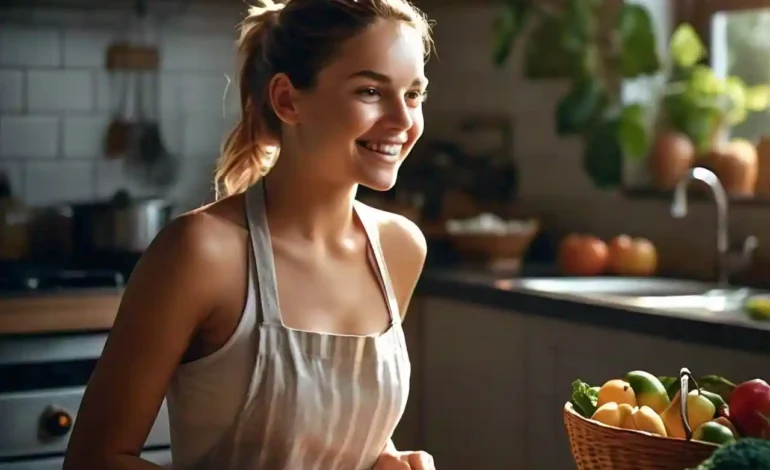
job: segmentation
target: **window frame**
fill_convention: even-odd
[[[736,11],[766,8],[770,8],[770,0],[675,0],[674,12],[675,24],[689,23],[694,27],[704,43],[707,49],[711,50],[711,23],[714,15],[726,11]]]

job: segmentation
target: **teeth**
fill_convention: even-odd
[[[364,142],[360,144],[369,150],[384,154],[391,156],[396,156],[400,154],[403,145],[397,144],[382,144],[370,142]]]

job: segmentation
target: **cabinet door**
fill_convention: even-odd
[[[423,324],[424,318],[422,312],[423,303],[421,298],[415,297],[411,301],[403,323],[404,332],[411,365],[410,395],[404,413],[392,437],[394,444],[398,450],[416,450],[424,448],[423,435],[422,404],[422,370]]]
[[[525,402],[523,321],[521,317],[511,312],[456,302],[434,299],[425,299],[422,307],[423,323],[423,407],[425,449],[434,456],[437,468],[444,470],[525,469],[525,427],[523,411],[527,406]]]

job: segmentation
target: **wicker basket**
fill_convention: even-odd
[[[572,403],[568,402],[564,406],[563,415],[572,453],[579,470],[683,470],[696,467],[710,456],[720,446],[706,442],[664,437],[641,431],[617,428],[587,419],[574,410]],[[681,415],[686,416],[686,400],[682,400],[683,404]],[[682,390],[687,394],[687,382],[683,381]],[[684,420],[688,436],[691,436],[688,423]],[[688,370],[687,375],[691,377]]]

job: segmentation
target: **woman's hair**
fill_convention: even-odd
[[[215,173],[215,189],[218,198],[243,192],[270,169],[278,156],[279,148],[274,146],[281,138],[281,125],[268,100],[267,89],[271,78],[278,73],[285,73],[297,89],[311,89],[315,84],[318,72],[332,60],[344,41],[360,33],[379,19],[393,19],[402,21],[418,30],[423,39],[425,58],[429,56],[431,49],[431,25],[423,13],[406,0],[288,0],[284,3],[275,3],[271,0],[262,0],[263,7],[250,7],[248,16],[242,21],[238,50],[242,60],[239,75],[240,103],[241,119],[226,139]]]

